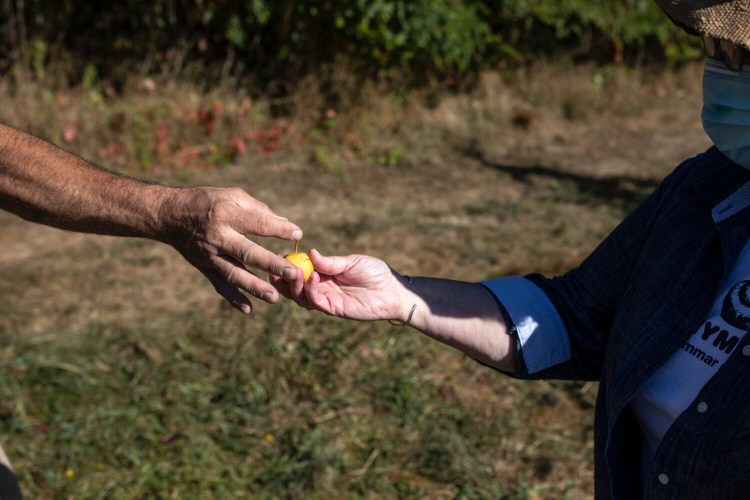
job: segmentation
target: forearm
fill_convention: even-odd
[[[514,349],[503,316],[495,299],[487,289],[479,284],[432,278],[412,278],[410,284],[406,278],[401,277],[403,289],[399,294],[399,311],[396,318],[401,321],[407,321],[409,325],[430,337],[458,349],[476,360],[503,371],[512,372],[514,367]],[[416,306],[410,320],[409,316],[415,304]]]
[[[64,229],[103,234],[146,237],[158,239],[161,232],[160,210],[166,200],[176,192],[171,188],[144,182],[107,171],[47,142],[7,126],[0,125],[0,207],[25,219]]]

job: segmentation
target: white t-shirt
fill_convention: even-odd
[[[660,442],[672,424],[694,401],[705,384],[714,376],[750,329],[750,241],[744,247],[737,262],[720,288],[706,319],[699,328],[656,373],[645,382],[631,402],[631,406],[642,429],[646,442],[644,453],[644,472],[655,455]]]

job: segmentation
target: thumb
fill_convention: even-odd
[[[309,251],[309,256],[313,264],[314,269],[320,274],[332,276],[340,275],[348,270],[354,262],[354,256],[324,256],[318,251],[314,249]]]

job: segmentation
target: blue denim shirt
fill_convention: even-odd
[[[715,148],[682,163],[631,215],[626,218],[578,268],[551,280],[539,275],[504,278],[483,283],[495,294],[512,326],[518,351],[515,377],[528,379],[545,378],[600,381],[595,418],[595,486],[597,498],[631,499],[639,497],[638,467],[643,439],[628,403],[641,385],[676,352],[702,323],[720,285],[750,235],[750,171],[737,166]],[[674,422],[658,449],[645,491],[648,499],[750,498],[750,336],[746,336],[725,364],[703,389],[693,405]]]

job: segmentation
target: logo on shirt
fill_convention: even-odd
[[[725,297],[722,308],[721,316],[728,324],[744,331],[750,331],[750,280],[745,280],[737,283],[730,289]]]
[[[681,347],[684,351],[711,367],[715,367],[721,361],[716,356],[727,356],[732,353],[739,343],[741,337],[731,334],[725,329],[709,320],[704,323],[702,332],[698,332],[701,343],[697,342],[697,334]],[[723,301],[720,315],[727,325],[746,332],[750,332],[750,280],[745,280],[737,283],[728,291]],[[715,350],[713,356],[706,351],[708,342],[712,344]]]

